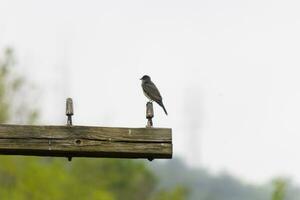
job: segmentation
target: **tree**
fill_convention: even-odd
[[[285,179],[281,178],[278,178],[274,180],[273,183],[274,190],[272,194],[272,200],[284,200],[285,196],[287,183]]]

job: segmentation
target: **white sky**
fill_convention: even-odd
[[[42,92],[39,105],[45,104],[41,123],[56,124],[65,123],[64,110],[65,98],[69,96],[73,97],[75,108],[74,123],[85,125],[142,127],[147,122],[144,118],[146,100],[142,93],[139,78],[145,74],[150,75],[162,93],[169,116],[165,116],[161,108],[155,106],[154,125],[161,127],[173,127],[174,155],[185,158],[192,166],[204,166],[213,171],[226,170],[248,181],[262,182],[279,175],[285,175],[300,183],[300,81],[299,76],[300,56],[300,1],[282,0],[240,0],[166,1],[95,1],[90,0],[76,1],[0,0],[0,47],[13,46],[16,50],[20,70],[36,83]]]

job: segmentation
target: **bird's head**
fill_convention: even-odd
[[[148,75],[144,75],[140,80],[145,81],[150,81],[151,79]]]

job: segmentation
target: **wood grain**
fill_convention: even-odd
[[[150,159],[157,158],[172,158],[172,130],[165,128],[120,128],[102,127],[80,126],[40,126],[18,125],[0,125],[0,154],[19,155],[48,156],[77,157],[89,157],[134,158],[146,158]]]

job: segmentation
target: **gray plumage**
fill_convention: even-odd
[[[145,95],[149,100],[154,101],[160,105],[163,109],[166,115],[168,115],[168,114],[163,104],[162,98],[160,93],[158,89],[155,85],[151,80],[151,79],[148,75],[144,75],[140,80],[142,80],[142,88]]]

